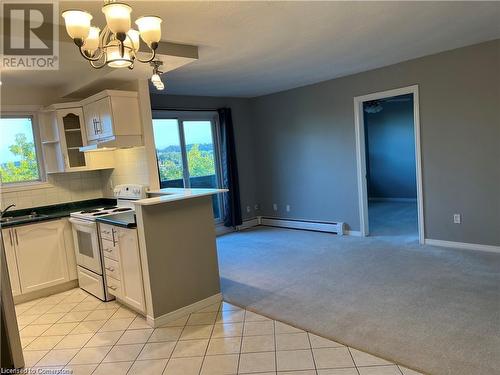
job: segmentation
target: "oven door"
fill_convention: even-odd
[[[100,275],[102,275],[101,254],[99,244],[97,229],[97,224],[94,222],[73,218],[69,218],[72,225],[76,256],[77,265]]]

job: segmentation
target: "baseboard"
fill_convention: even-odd
[[[418,199],[414,198],[395,198],[375,197],[371,197],[373,198],[368,198],[368,201],[372,201],[389,202],[407,202],[416,203]]]
[[[298,229],[316,231],[326,232],[333,233],[340,235],[344,235],[344,223],[340,222],[336,223],[332,222],[319,222],[299,220],[295,220],[278,218],[262,217],[260,221],[260,225],[294,229]]]
[[[238,231],[248,229],[257,226],[261,224],[261,217],[255,217],[255,218],[243,221],[242,225],[241,225],[236,228]]]
[[[14,304],[18,304],[26,302],[43,297],[47,297],[52,295],[70,290],[78,287],[78,280],[71,280],[71,281],[32,292],[15,296],[13,297],[14,301]]]
[[[260,225],[260,222],[261,218],[259,217],[255,217],[255,218],[244,220],[242,224],[241,225],[234,228],[232,227],[226,227],[222,224],[217,225],[216,228],[216,235],[219,236],[223,235],[237,231],[239,231],[251,228]]]
[[[468,243],[450,241],[431,239],[425,239],[424,242],[427,245],[443,247],[461,249],[492,252],[500,253],[500,246],[488,245]]]
[[[154,328],[160,327],[165,324],[178,319],[188,314],[195,312],[213,304],[217,303],[222,301],[222,293],[218,293],[214,295],[194,303],[158,317],[154,318],[148,315],[146,318],[147,324]]]

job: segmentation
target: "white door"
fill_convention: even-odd
[[[16,256],[20,278],[21,288],[23,293],[27,293],[59,284],[69,281],[69,277],[64,240],[64,223],[59,220],[21,226],[13,228],[16,247]]]
[[[118,241],[122,283],[122,297],[123,301],[141,312],[145,312],[145,302],[141,262],[137,234],[137,229],[127,229],[115,227],[115,231]]]
[[[102,276],[101,256],[98,239],[97,226],[95,222],[71,218],[70,218],[73,228],[73,233],[76,259],[77,265],[87,269]]]
[[[13,297],[21,294],[21,289],[17,264],[15,250],[15,241],[14,234],[12,229],[3,229],[2,234],[4,245],[7,265]]]

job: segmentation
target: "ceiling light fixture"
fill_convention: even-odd
[[[156,61],[151,61],[150,64],[153,68],[153,74],[151,78],[151,81],[158,91],[164,90],[165,86],[161,79],[160,75],[164,73],[158,69],[163,63],[163,62],[159,60],[154,60]]]
[[[92,15],[88,12],[81,10],[67,10],[62,13],[65,23],[67,32],[77,46],[81,54],[94,68],[99,69],[105,66],[116,68],[127,67],[132,70],[135,62],[148,63],[154,60],[161,36],[161,18],[156,16],[145,16],[138,18],[135,22],[139,30],[131,29],[131,16],[132,8],[124,3],[107,0],[102,8],[106,21],[106,25],[102,31],[97,27],[91,25]],[[150,50],[150,57],[141,60],[138,56],[141,38]]]

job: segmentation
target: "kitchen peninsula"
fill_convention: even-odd
[[[223,189],[162,189],[149,192],[149,198],[134,201],[137,223],[137,231],[143,275],[147,323],[155,327],[180,317],[186,313],[217,302],[221,299],[219,274],[216,247],[216,237],[212,206],[212,195],[228,191]]]

